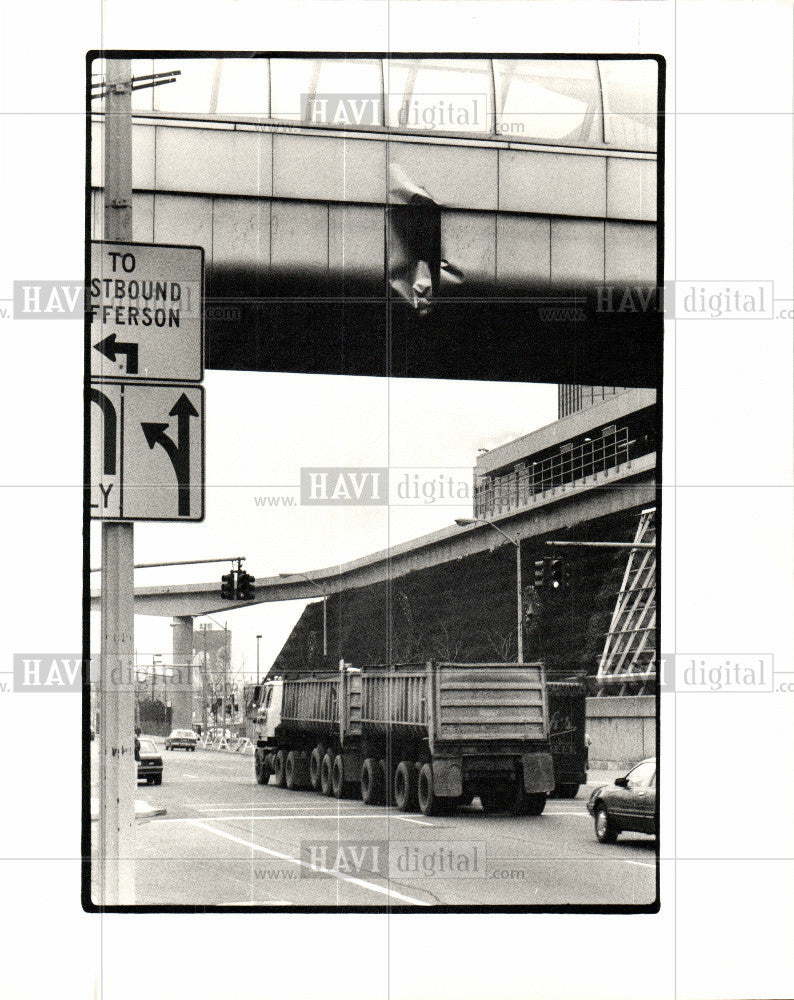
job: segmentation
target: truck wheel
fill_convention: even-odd
[[[322,763],[325,752],[323,745],[319,744],[312,749],[309,764],[309,778],[312,789],[316,791],[321,790],[321,777]]]
[[[274,768],[275,786],[282,788],[286,787],[286,757],[283,750],[279,749],[275,754],[274,763]]]
[[[266,761],[266,755],[263,753],[261,754],[257,752],[255,758],[255,773],[257,784],[265,785],[268,783],[270,776],[270,770]]]
[[[332,775],[333,771],[333,756],[329,750],[323,757],[321,765],[321,790],[323,795],[328,796],[333,796],[333,791]]]
[[[516,796],[514,789],[508,784],[500,782],[494,782],[480,789],[479,795],[484,813],[491,813],[505,812],[512,807]]]
[[[523,815],[538,816],[542,814],[545,808],[547,797],[547,793],[541,792],[539,793],[524,793],[523,797],[524,802],[521,814]]]
[[[415,811],[417,807],[416,784],[416,771],[413,763],[409,761],[401,761],[396,768],[394,782],[394,798],[397,808],[401,811],[409,812]]]
[[[381,783],[382,797],[383,804],[390,806],[394,804],[393,795],[393,781],[390,780],[388,762],[385,758],[378,761],[378,770]]]
[[[564,799],[575,799],[578,793],[580,786],[579,784],[571,784],[565,783],[556,787],[555,792],[558,797]]]
[[[518,782],[516,787],[509,807],[512,814],[524,816],[529,815],[536,816],[541,814],[544,810],[547,798],[547,793],[528,793],[524,790],[523,782]]]
[[[332,769],[332,793],[335,798],[340,799],[344,797],[345,790],[344,763],[342,755],[338,754],[334,757]]]
[[[369,757],[364,760],[361,773],[361,797],[365,804],[377,805],[381,804],[383,799],[382,790],[383,786],[382,784],[380,764],[373,758]]]
[[[289,751],[286,757],[285,770],[285,783],[287,788],[291,790],[296,790],[302,786],[302,771],[301,762],[298,752],[294,751]]]
[[[436,795],[434,790],[432,768],[429,763],[424,763],[419,773],[417,785],[417,794],[419,806],[423,814],[427,816],[447,815],[454,810],[454,800]]]

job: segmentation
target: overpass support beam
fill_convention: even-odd
[[[170,698],[172,710],[172,728],[192,728],[193,702],[193,616],[177,616],[173,618],[173,636],[172,661],[174,669],[173,682],[170,688]]]

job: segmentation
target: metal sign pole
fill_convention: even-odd
[[[102,523],[101,634],[99,780],[99,841],[100,905],[130,904],[135,902],[134,845],[134,801],[136,781],[134,750],[135,697],[134,690],[134,593],[133,586],[134,542],[132,522]],[[104,184],[104,232],[106,240],[130,241],[132,237],[131,114],[131,61],[110,59],[106,65],[108,91],[105,98]]]

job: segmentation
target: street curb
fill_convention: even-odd
[[[168,811],[163,807],[153,807],[142,800],[135,800],[135,819],[149,818],[157,816],[166,815]],[[92,797],[91,802],[91,821],[98,821],[99,815],[99,807],[97,798]]]

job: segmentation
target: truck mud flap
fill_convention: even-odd
[[[463,775],[462,768],[462,761],[460,757],[434,758],[432,762],[433,778],[433,786],[435,794],[440,797],[458,797],[462,795],[463,789],[462,779]]]
[[[553,761],[551,754],[544,752],[522,754],[522,763],[524,779],[524,788],[527,793],[552,792],[555,784]]]

